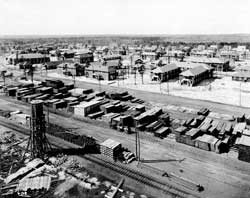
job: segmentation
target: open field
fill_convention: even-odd
[[[148,165],[182,177],[204,186],[205,191],[201,193],[201,197],[249,197],[249,187],[250,171],[249,164],[227,156],[205,151],[185,145],[177,143],[172,140],[167,139],[161,140],[146,134],[142,134],[141,147],[141,152],[142,158],[150,162]],[[68,128],[74,127],[77,132],[93,136],[101,141],[111,137],[115,140],[120,141],[125,146],[134,152],[135,148],[134,142],[135,140],[133,135],[129,135],[105,128],[74,120],[53,114],[50,114],[50,121],[63,127]],[[16,104],[12,101],[1,100],[0,105],[0,109],[8,109],[15,110],[20,109],[28,113],[30,108],[24,105]],[[144,168],[141,170],[152,174],[152,172]],[[137,168],[135,163],[130,166]]]

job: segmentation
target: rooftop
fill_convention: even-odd
[[[101,143],[101,146],[104,146],[109,148],[114,149],[122,144],[112,139],[108,139]]]
[[[196,76],[209,70],[207,67],[202,66],[198,66],[196,67],[195,67],[186,71],[183,72],[179,75],[184,76],[189,76],[187,77],[192,76]]]
[[[51,182],[51,177],[49,176],[40,176],[42,177],[27,178],[29,179],[21,180],[19,184],[20,185],[18,185],[16,190],[18,191],[22,191],[27,192],[28,189],[33,190],[37,190],[44,189],[49,190]]]
[[[18,58],[28,59],[43,58],[48,56],[38,53],[31,53],[27,54],[18,54]],[[13,58],[11,59],[16,59],[17,58],[16,54],[11,54],[8,58],[8,59]]]
[[[215,58],[201,57],[192,56],[185,58],[185,61],[190,62],[202,63],[211,64],[223,64],[227,62],[228,61],[223,60],[219,58],[213,57]]]
[[[171,63],[173,64],[169,64],[161,67],[158,67],[151,72],[155,73],[164,73],[174,70],[178,69],[179,68],[175,65],[177,64]]]

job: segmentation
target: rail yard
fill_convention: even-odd
[[[197,35],[193,37],[185,36],[169,37],[163,36],[92,36],[19,37],[0,37],[0,198],[19,198],[23,197],[36,198],[136,198],[249,198],[250,194],[250,82],[250,36],[245,35],[217,37]]]
[[[248,169],[247,163],[239,161],[233,154],[233,150],[226,153],[217,154],[216,152],[203,151],[204,147],[195,146],[195,142],[182,144],[178,142],[175,131],[183,125],[190,129],[189,124],[195,120],[188,120],[191,118],[201,119],[197,125],[208,119],[223,123],[231,123],[230,132],[238,124],[231,119],[242,119],[236,111],[236,115],[223,114],[208,112],[207,109],[200,110],[184,107],[175,108],[177,105],[149,102],[151,101],[142,100],[129,99],[131,102],[126,102],[122,105],[131,105],[140,109],[144,106],[144,112],[156,108],[157,113],[163,109],[162,115],[166,115],[166,126],[171,130],[161,139],[152,135],[153,133],[149,131],[150,126],[140,130],[140,161],[138,165],[135,161],[120,168],[128,167],[127,172],[131,172],[130,176],[125,173],[119,172],[119,164],[114,163],[118,170],[113,167],[108,168],[137,181],[148,185],[170,195],[184,197],[189,195],[201,197],[210,195],[217,196],[221,194],[228,197],[233,197],[241,191],[243,197],[247,197],[248,179],[247,173]],[[50,122],[63,128],[67,129],[73,127],[74,133],[86,135],[95,139],[101,142],[111,137],[132,151],[136,151],[135,138],[135,129],[132,125],[130,130],[124,130],[127,132],[122,132],[126,127],[126,123],[122,130],[117,126],[113,127],[110,122],[106,122],[98,117],[103,117],[104,115],[96,113],[97,117],[94,116],[82,117],[76,116],[70,111],[66,112],[61,108],[53,108],[53,106],[48,108],[48,113],[45,107],[45,114],[49,114],[49,118]],[[18,110],[26,115],[30,115],[30,105],[28,97],[22,98],[11,97],[7,91],[7,95],[2,93],[0,109],[3,111],[10,111],[14,112]],[[146,183],[153,178],[140,179],[140,176],[136,179],[135,175],[146,174],[153,173],[155,178],[159,180],[157,185]],[[82,157],[97,164],[102,162],[102,166],[106,167],[105,162],[106,159],[92,158],[90,154]],[[13,122],[18,120],[7,121],[1,117],[1,123],[8,127],[13,126]],[[14,129],[25,128],[28,133],[28,124],[23,122],[21,126],[15,125]],[[94,92],[88,91],[85,86],[83,89],[77,88],[78,91],[90,92],[89,95]],[[94,88],[98,89],[98,85],[89,85],[90,90]],[[48,139],[56,145],[63,145],[64,143],[55,142]],[[41,95],[34,95],[34,93],[26,92],[35,97],[41,97]],[[69,137],[65,140],[72,142],[74,139]],[[221,191],[223,185],[228,191]],[[117,102],[117,98],[114,99],[106,99],[108,100]],[[198,111],[206,116],[197,115]],[[63,138],[60,133],[55,136]],[[165,188],[160,187],[164,182]],[[133,105],[136,100],[139,104]],[[242,193],[242,189],[245,189],[245,194]],[[8,88],[13,92],[13,87]],[[223,150],[228,148],[218,147]],[[130,90],[124,94],[130,94]],[[105,115],[111,114],[105,111]],[[177,191],[173,190],[175,185]],[[86,94],[84,98],[89,98]],[[19,88],[18,92],[23,91]],[[169,184],[171,187],[166,189]],[[37,88],[41,90],[41,86]],[[72,93],[76,94],[76,90]],[[93,111],[98,113],[98,110]]]

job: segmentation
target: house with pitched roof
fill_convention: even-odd
[[[178,77],[181,71],[180,67],[179,67],[175,64],[174,63],[172,64],[165,65],[161,67],[157,67],[156,69],[152,70],[153,77],[152,75],[152,80],[157,80],[161,82],[164,82],[170,80],[168,79],[172,79]]]
[[[210,58],[206,57],[200,57],[190,56],[186,58],[185,59],[186,62],[199,63],[205,64],[213,68],[218,71],[228,71],[229,67],[229,61],[227,60],[225,60],[215,57]]]
[[[109,61],[105,62],[94,62],[90,63],[90,65],[86,68],[85,69],[85,75],[86,77],[97,78],[103,80],[114,80],[117,78],[118,74],[117,69],[119,66],[117,61]]]
[[[208,66],[203,66],[201,65],[185,71],[180,74],[180,83],[182,84],[186,84],[190,86],[193,86],[206,79],[212,78],[213,77],[213,73],[214,69]]]

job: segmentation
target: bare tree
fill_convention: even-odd
[[[134,83],[136,86],[136,79],[137,67],[133,67],[134,77],[135,80]]]
[[[141,65],[138,70],[138,72],[139,72],[141,76],[142,84],[144,84],[144,78],[143,80],[145,71],[145,66],[143,65]]]
[[[2,70],[1,73],[2,79],[3,77],[4,87],[5,85],[6,76],[5,75],[7,71],[6,70]]]

